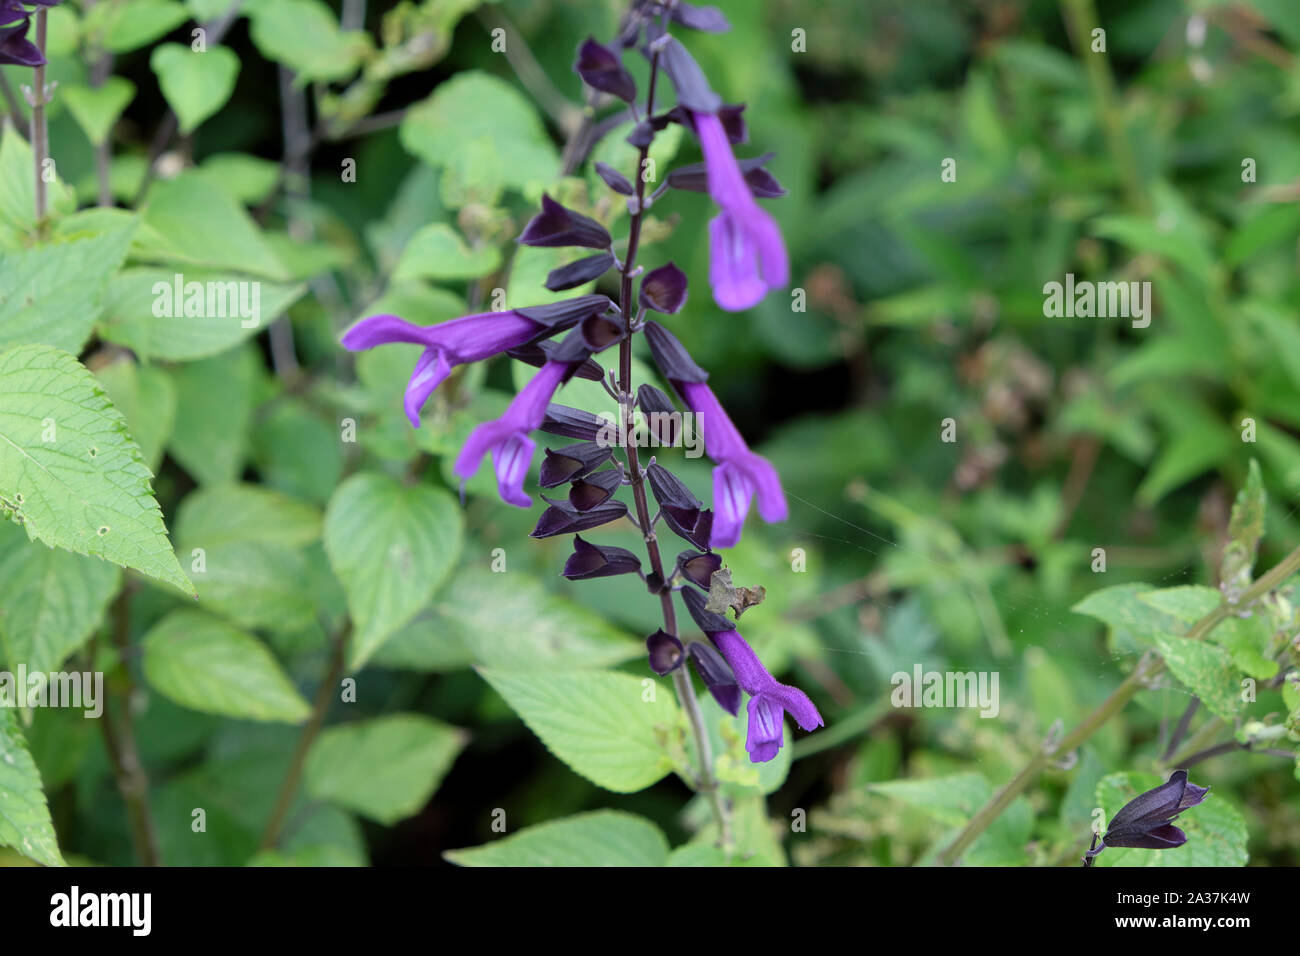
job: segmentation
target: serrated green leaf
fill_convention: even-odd
[[[447,491],[423,485],[405,486],[382,474],[361,472],[344,482],[331,498],[325,514],[324,542],[330,565],[345,591],[354,626],[349,662],[350,669],[358,670],[382,643],[429,602],[439,585],[449,574],[462,546],[462,519],[457,502]]]
[[[31,147],[11,123],[6,123],[0,131],[0,182],[5,182],[5,188],[0,191],[0,224],[21,232],[30,232],[35,224],[33,167],[34,161]],[[76,207],[76,197],[72,189],[56,176],[55,182],[48,185],[48,199],[51,212],[63,214],[72,212]]]
[[[112,403],[123,414],[129,431],[139,444],[143,459],[150,469],[156,473],[175,420],[176,398],[174,386],[169,376],[157,366],[141,366],[130,356],[125,354],[95,368],[95,373]]]
[[[0,707],[0,846],[10,846],[24,856],[48,866],[64,866],[39,775],[13,711],[7,707]]]
[[[0,525],[0,581],[5,582],[0,594],[0,660],[12,670],[22,662],[30,672],[51,673],[88,640],[117,590],[121,573],[115,565],[29,541],[19,528],[7,523]]]
[[[1106,624],[1110,630],[1110,641],[1113,651],[1121,653],[1131,653],[1150,647],[1157,632],[1178,633],[1180,621],[1153,605],[1141,600],[1139,596],[1156,591],[1149,584],[1131,583],[1104,588],[1094,592],[1072,607],[1074,612],[1090,616]]]
[[[173,612],[152,627],[142,639],[144,672],[151,686],[174,702],[194,710],[250,720],[295,723],[305,720],[312,710],[282,670],[276,658],[255,637],[203,611],[187,609]]]
[[[229,484],[241,474],[248,450],[248,432],[252,416],[254,385],[259,371],[258,356],[247,346],[215,357],[189,363],[171,372],[177,398],[176,422],[168,447],[171,455],[201,484]]]
[[[104,339],[126,346],[143,359],[187,361],[215,356],[262,331],[305,293],[307,287],[252,279],[234,274],[195,269],[182,273],[181,296],[176,295],[176,271],[134,267],[121,270],[108,284],[99,332]]]
[[[233,92],[240,66],[238,57],[226,46],[212,46],[201,52],[176,43],[165,43],[154,48],[150,58],[151,69],[158,77],[164,96],[180,120],[180,134],[187,135],[224,106]]]
[[[155,182],[148,193],[142,225],[132,250],[133,257],[147,262],[174,263],[240,272],[283,282],[290,278],[254,221],[235,198],[201,172],[191,171],[170,180]]]
[[[1109,847],[1095,858],[1095,865],[1102,867],[1125,866],[1170,867],[1219,867],[1244,866],[1248,860],[1246,823],[1239,812],[1212,790],[1202,803],[1187,810],[1175,820],[1175,825],[1186,833],[1188,842],[1176,848],[1160,850]],[[1162,784],[1165,780],[1150,773],[1127,772],[1111,774],[1097,784],[1096,801],[1109,821],[1119,809],[1139,794]]]
[[[124,214],[118,228],[95,235],[83,235],[68,241],[57,241],[18,251],[0,252],[0,348],[13,344],[44,343],[77,354],[86,342],[103,307],[107,283],[125,259],[135,227],[134,220]]]
[[[434,629],[434,638],[464,647],[469,660],[490,667],[567,669],[604,667],[630,660],[644,653],[644,644],[577,603],[546,590],[538,580],[522,572],[495,573],[482,568],[467,568],[452,579],[433,604],[441,628]]]
[[[558,155],[541,121],[531,104],[513,85],[491,74],[474,70],[461,72],[438,86],[431,96],[411,109],[400,126],[401,141],[407,149],[434,167],[440,168],[456,164],[459,153],[469,145],[484,139],[492,143],[497,155],[510,158],[500,169],[505,185],[521,190],[530,183],[549,183],[559,171]]]
[[[192,588],[176,562],[139,448],[127,433],[124,421],[91,374],[68,353],[44,345],[27,345],[0,351],[0,511],[22,525],[30,538],[85,555],[93,555],[136,570],[192,594]]]
[[[332,802],[388,826],[415,814],[428,802],[467,741],[465,732],[419,714],[395,714],[328,728],[314,744],[307,758],[304,781],[308,794],[314,799]]]
[[[479,672],[505,700],[554,755],[579,774],[614,792],[631,793],[652,785],[674,768],[672,744],[682,732],[680,712],[666,684],[649,686],[631,675],[608,672],[511,671],[480,668]]]
[[[1155,635],[1156,645],[1170,670],[1190,691],[1198,696],[1210,711],[1230,722],[1243,707],[1241,677],[1227,651],[1213,644],[1162,633]]]
[[[302,80],[344,80],[354,73],[366,48],[366,40],[361,34],[341,32],[335,14],[321,0],[262,0],[248,9],[251,20],[251,38],[264,56],[293,69]]]
[[[132,82],[124,77],[110,76],[98,87],[74,85],[60,90],[60,97],[91,142],[97,145],[105,142],[117,121],[135,96],[136,88]]]
[[[600,810],[530,827],[491,843],[465,849],[448,851],[445,856],[448,861],[462,866],[555,867],[583,866],[588,867],[624,866],[657,867],[666,865],[670,856],[667,838],[654,823],[639,816],[612,810]]]
[[[1223,602],[1222,594],[1213,588],[1194,585],[1187,585],[1142,592],[1138,596],[1138,600],[1179,621],[1188,627],[1210,613]]]

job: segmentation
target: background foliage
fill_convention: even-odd
[[[743,316],[719,312],[705,293],[707,197],[676,193],[648,222],[646,262],[677,261],[697,283],[674,329],[705,367],[744,435],[781,470],[793,512],[785,526],[751,527],[727,560],[736,580],[768,589],[743,628],[771,669],[812,693],[828,723],[759,770],[744,762],[743,730],[709,704],[721,776],[737,804],[738,861],[899,864],[928,861],[1059,724],[1072,728],[1124,678],[1142,649],[1159,647],[1169,671],[1006,811],[968,851],[967,863],[1077,864],[1096,806],[1110,814],[1169,767],[1166,745],[1193,692],[1203,700],[1188,738],[1287,747],[1300,698],[1279,676],[1295,665],[1291,608],[1283,597],[1189,650],[1181,634],[1252,573],[1272,566],[1300,535],[1300,286],[1297,282],[1300,10],[1283,0],[1098,2],[1107,54],[1088,53],[1089,3],[724,0],[733,32],[686,38],[717,89],[749,103],[751,151],[779,150],[770,167],[790,195],[775,205],[807,309],[778,294]],[[623,215],[586,169],[556,184],[565,139],[582,115],[572,52],[584,36],[611,37],[620,6],[600,0],[432,0],[387,4],[252,0],[226,21],[227,0],[99,0],[50,11],[52,210],[44,236],[32,217],[31,148],[11,123],[0,138],[0,350],[0,431],[30,411],[30,391],[84,391],[79,408],[107,398],[120,415],[86,443],[147,467],[175,552],[145,563],[112,548],[146,548],[157,514],[145,495],[103,536],[28,516],[54,550],[0,525],[0,662],[107,671],[116,732],[135,737],[160,858],[168,864],[327,863],[541,863],[716,864],[703,808],[673,773],[686,758],[662,733],[679,719],[666,682],[653,708],[636,703],[657,608],[633,579],[570,585],[553,575],[567,543],[525,539],[537,515],[500,506],[482,473],[459,508],[450,463],[472,424],[502,411],[527,368],[467,368],[433,397],[418,433],[405,422],[400,397],[416,348],[345,354],[336,337],[353,319],[384,310],[429,323],[484,308],[498,287],[509,306],[531,304],[562,252],[513,245],[544,188],[609,222]],[[0,716],[0,859],[128,864],[140,846],[99,721],[45,708]],[[1239,749],[1205,760],[1191,775],[1213,795],[1186,820],[1190,843],[1177,851],[1111,850],[1097,864],[1300,863],[1296,761]],[[151,315],[152,284],[182,271],[190,278],[260,280],[265,328]],[[1122,320],[1044,318],[1042,285],[1065,277],[1151,280],[1156,314],[1146,330]],[[999,673],[1001,713],[889,707],[891,674],[923,668]],[[317,688],[348,633],[344,672],[356,679],[357,703],[334,705],[286,806],[276,808]],[[616,130],[593,153],[630,173],[634,155]],[[698,159],[693,145],[665,135],[658,166]],[[576,385],[565,400],[603,409],[603,393]],[[686,460],[679,471],[703,493],[708,469]],[[1241,676],[1259,680],[1258,702],[1239,701]],[[11,89],[30,82],[30,69],[1,67]],[[1202,44],[1189,43],[1190,15],[1209,23]],[[191,52],[194,24],[207,24],[207,52]],[[278,813],[285,826],[273,849],[261,837]],[[940,181],[943,158],[957,159],[956,182]],[[361,6],[366,32],[339,27]],[[957,442],[939,440],[944,418],[956,420]],[[1230,535],[1233,497],[1248,488]]]

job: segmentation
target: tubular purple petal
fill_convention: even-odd
[[[536,444],[527,435],[541,426],[547,406],[568,370],[569,363],[547,362],[518,394],[502,417],[494,421],[482,423],[472,431],[455,462],[454,473],[465,481],[471,478],[477,471],[484,454],[491,450],[497,475],[499,492],[503,500],[520,507],[530,507],[531,501],[521,488]]]

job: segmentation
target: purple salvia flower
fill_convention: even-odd
[[[1119,810],[1111,820],[1100,847],[1131,847],[1151,849],[1167,849],[1179,846],[1186,842],[1186,834],[1171,822],[1182,812],[1201,803],[1210,789],[1190,783],[1186,769],[1173,772],[1165,784],[1142,793]],[[1095,855],[1100,849],[1089,853]]]
[[[724,630],[708,634],[732,670],[741,689],[749,695],[746,749],[753,763],[767,762],[775,757],[783,743],[783,714],[788,711],[802,729],[810,731],[823,725],[823,720],[813,702],[800,689],[777,682],[766,669],[750,646],[736,630]]]
[[[785,286],[789,280],[789,260],[780,231],[774,219],[758,205],[732,151],[723,120],[714,113],[692,113],[693,124],[704,156],[710,194],[721,210],[709,223],[711,253],[710,278],[717,304],[727,311],[741,311],[755,306],[769,290]]]
[[[759,515],[767,522],[779,522],[788,518],[788,507],[778,474],[769,461],[751,451],[707,384],[703,382],[674,381],[673,385],[696,417],[705,439],[706,454],[717,464],[713,472],[713,503],[714,517],[709,546],[716,548],[732,547],[738,543],[751,500],[756,497]]]
[[[406,414],[414,427],[420,427],[419,413],[427,399],[456,365],[478,361],[522,345],[543,332],[546,326],[513,311],[469,315],[432,326],[419,326],[392,315],[376,315],[360,320],[342,335],[342,344],[351,351],[360,351],[391,343],[407,343],[423,345],[425,349],[417,362],[406,389],[404,403]]]
[[[29,13],[14,3],[0,2],[0,64],[36,67],[44,65],[46,61],[38,47],[26,38],[30,24]]]
[[[480,424],[471,432],[455,463],[454,473],[464,481],[476,474],[483,455],[491,451],[500,497],[508,503],[524,508],[530,507],[533,501],[521,489],[536,446],[529,434],[541,426],[545,418],[548,404],[572,367],[573,363],[548,361],[517,395],[501,418]]]

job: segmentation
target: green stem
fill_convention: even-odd
[[[950,845],[939,854],[938,861],[941,865],[954,865],[970,845],[1058,755],[1076,749],[1125,706],[1164,666],[1157,654],[1149,650],[1122,684],[1069,734],[1054,745],[1044,747],[975,814]],[[1236,604],[1221,604],[1195,623],[1185,637],[1195,640],[1202,639],[1236,610],[1244,608],[1273,590],[1300,569],[1300,546],[1251,585]]]
[[[38,228],[43,230],[47,212],[47,191],[44,176],[44,166],[48,153],[48,128],[45,108],[46,102],[46,66],[35,67],[32,103],[32,143],[34,164],[35,214]],[[47,10],[43,7],[37,12],[36,25],[36,44],[43,57],[46,47],[47,25]]]

